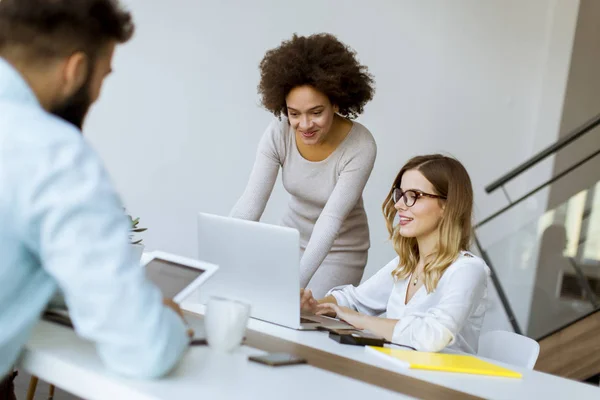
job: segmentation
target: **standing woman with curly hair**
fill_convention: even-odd
[[[259,145],[255,163],[246,189],[232,211],[231,216],[244,219],[258,221],[263,214],[281,166],[284,187],[291,196],[282,219],[282,225],[297,229],[300,233],[301,257],[300,285],[311,289],[317,296],[321,296],[332,287],[347,284],[358,284],[362,277],[370,245],[368,223],[362,200],[362,193],[373,167],[376,156],[376,143],[367,128],[352,119],[357,117],[374,94],[374,82],[366,67],[358,62],[354,51],[329,34],[317,34],[306,37],[296,35],[276,48],[268,51],[260,64],[261,78],[259,89],[264,107],[277,117],[267,128]]]

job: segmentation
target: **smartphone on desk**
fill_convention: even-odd
[[[386,342],[385,338],[378,336],[367,331],[361,330],[342,330],[330,329],[329,332],[329,337],[339,343],[343,344],[361,346],[370,346],[383,347]]]
[[[265,355],[250,356],[247,358],[251,361],[271,366],[280,366],[302,364],[306,363],[306,359],[291,354],[285,353],[270,353]]]

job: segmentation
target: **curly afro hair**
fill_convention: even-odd
[[[287,114],[286,98],[290,91],[296,87],[306,85],[313,87],[326,95],[332,103],[338,107],[340,115],[350,118],[355,118],[362,113],[365,105],[374,97],[374,79],[368,72],[367,67],[359,63],[353,50],[338,40],[334,35],[324,33],[304,37],[294,34],[291,40],[285,41],[278,47],[267,51],[260,64],[261,79],[258,87],[258,91],[262,98],[262,103],[264,107],[278,117]]]

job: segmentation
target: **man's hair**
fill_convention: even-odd
[[[121,43],[128,41],[132,36],[134,29],[131,14],[123,9],[117,0],[0,0],[0,55],[8,47],[18,47],[23,49],[28,56],[37,59],[50,58],[66,56],[78,51],[85,52],[90,58],[95,58],[102,47],[112,40]]]

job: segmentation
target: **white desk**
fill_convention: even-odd
[[[216,353],[205,346],[192,347],[175,371],[162,380],[150,381],[126,379],[114,376],[105,369],[96,354],[93,345],[77,337],[72,330],[42,320],[36,327],[18,366],[31,374],[85,399],[126,399],[130,400],[181,399],[278,399],[335,398],[339,397],[369,399],[408,399],[409,397],[306,365],[299,365],[274,368],[247,361],[247,355],[264,353],[246,346],[231,354]]]
[[[96,354],[93,345],[77,337],[72,330],[42,320],[35,328],[18,365],[29,373],[76,395],[88,399],[128,399],[133,400],[207,398],[214,399],[239,399],[252,398],[288,400],[314,398],[402,399],[408,397],[382,388],[306,365],[274,368],[246,361],[247,355],[264,353],[259,350],[244,346],[232,354],[217,353],[204,346],[192,347],[178,367],[168,377],[154,381],[133,380],[114,376],[105,369]],[[342,345],[329,339],[327,333],[298,331],[251,319],[249,328],[275,337],[385,369],[479,397],[495,399],[530,399],[547,398],[600,399],[600,388],[538,372],[506,366],[522,373],[524,379],[516,379],[405,369],[365,351],[363,347]],[[187,304],[183,307],[195,312],[203,313],[203,306]]]
[[[579,400],[588,399],[600,400],[600,388],[591,385],[578,382],[535,371],[504,365],[508,368],[519,371],[523,374],[523,379],[493,377],[453,373],[406,369],[375,355],[366,353],[364,347],[356,346],[342,345],[328,338],[328,333],[299,331],[252,319],[249,324],[250,329],[264,333],[351,359],[390,370],[425,381],[484,398],[495,399],[541,399],[570,398]],[[204,310],[203,306],[191,304],[184,304],[185,309],[202,314]]]
[[[244,346],[233,354],[216,353],[203,346],[192,348],[175,371],[166,378],[156,381],[146,381],[126,379],[114,376],[104,368],[90,343],[78,338],[72,330],[47,322],[41,321],[35,329],[18,366],[29,373],[72,393],[90,400],[124,398],[133,400],[202,398],[221,399],[259,398],[264,399],[304,399],[308,396],[320,398],[347,396],[354,398],[398,399],[407,397],[385,389],[306,365],[273,368],[249,362],[246,357],[250,354],[259,354],[263,351]],[[249,326],[252,330],[392,371],[456,390],[485,398],[498,399],[560,398],[589,399],[600,399],[600,388],[538,372],[507,366],[523,373],[523,379],[516,379],[405,369],[376,356],[366,353],[363,347],[341,345],[328,338],[325,332],[302,332],[251,319]],[[185,305],[187,309],[201,313],[202,307]]]

